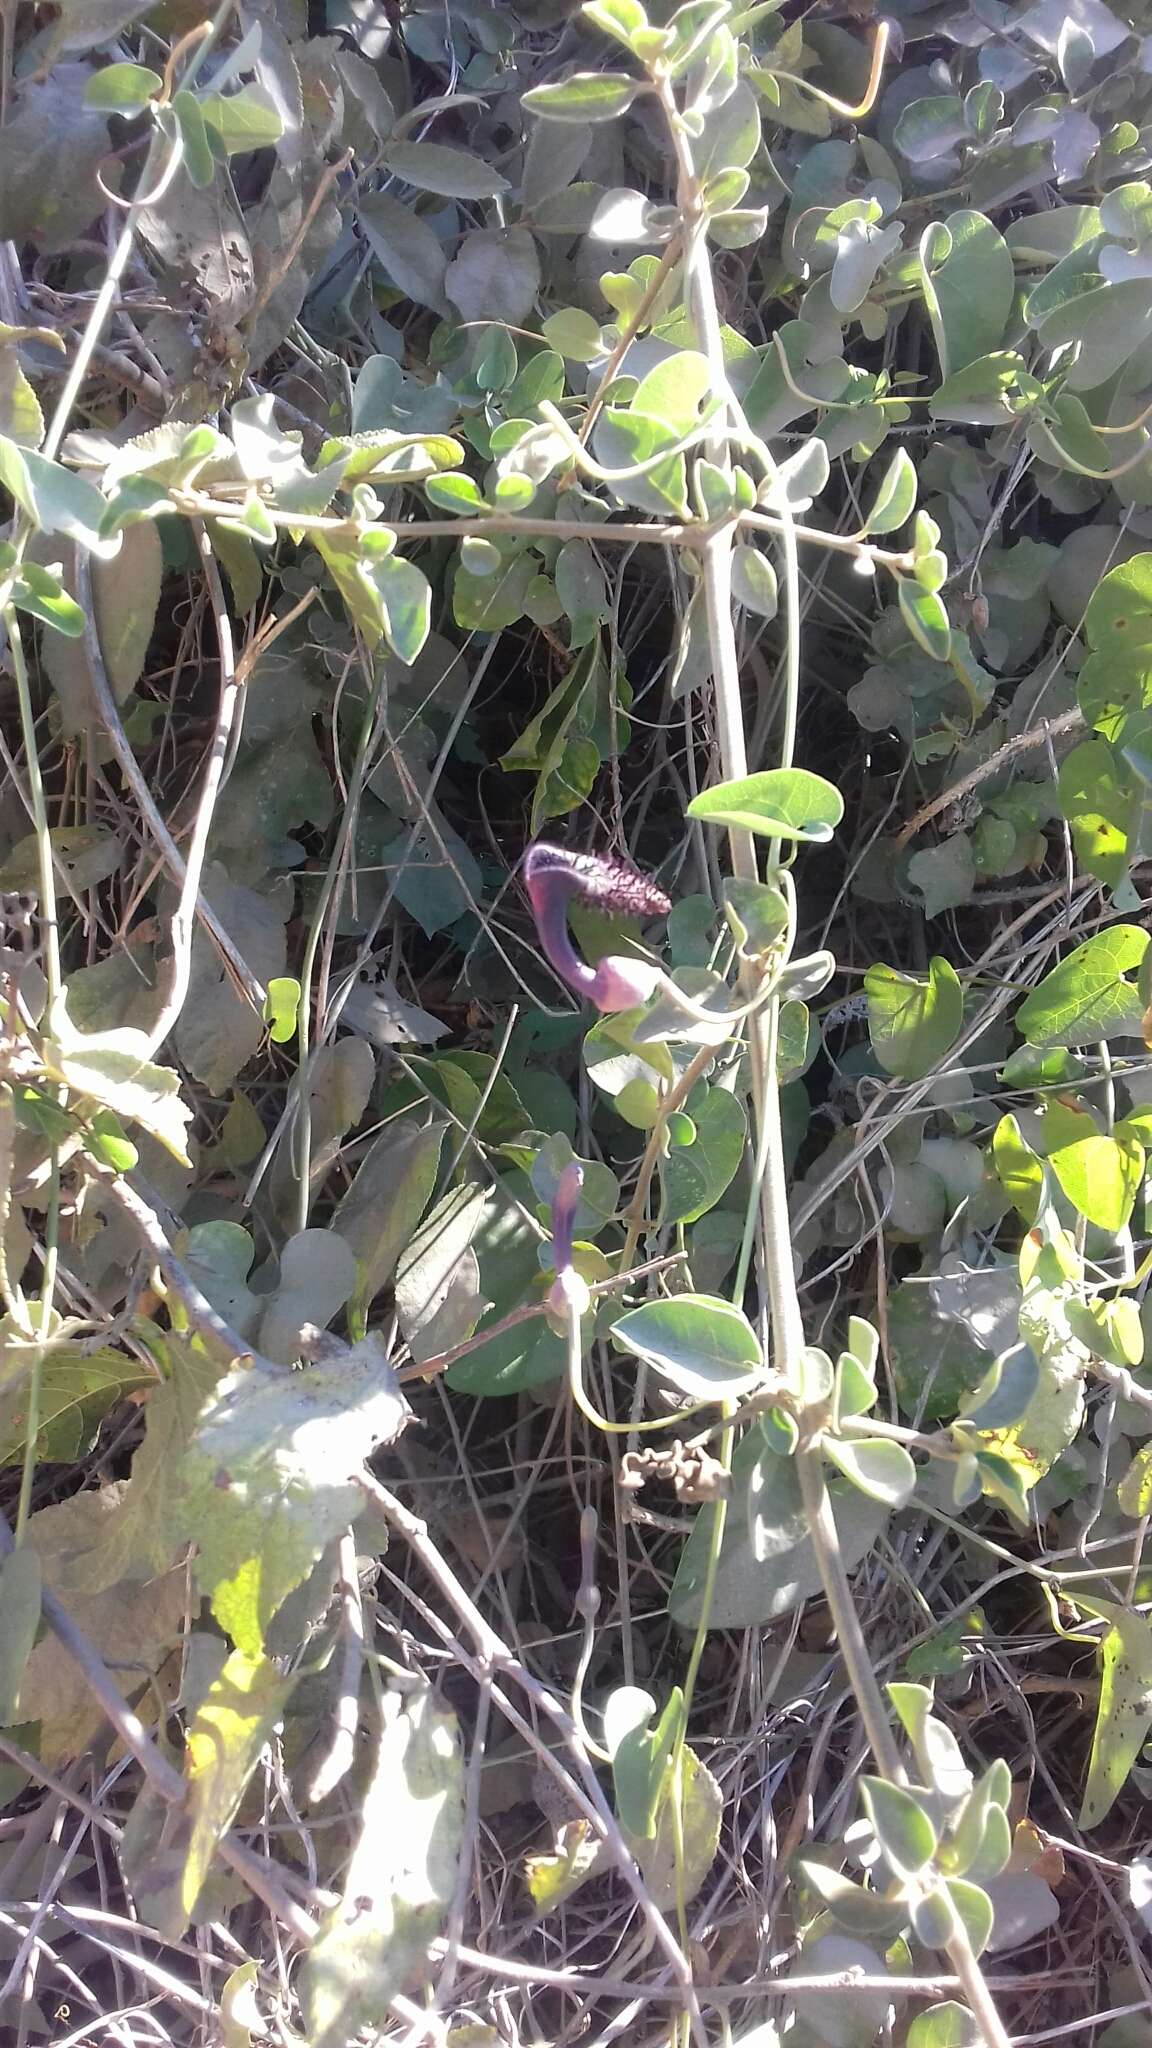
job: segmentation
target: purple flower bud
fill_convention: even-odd
[[[552,1251],[556,1276],[546,1298],[547,1307],[563,1322],[569,1306],[574,1307],[578,1316],[585,1314],[590,1306],[590,1295],[586,1283],[573,1267],[573,1252],[575,1223],[584,1177],[583,1166],[574,1158],[561,1170],[551,1203]]]
[[[577,952],[567,926],[567,907],[573,896],[601,909],[639,916],[666,915],[672,905],[658,885],[615,856],[578,854],[537,841],[524,856],[524,877],[543,950],[553,968],[574,989],[587,997],[603,1012],[627,1009],[648,998],[659,979],[659,970],[624,956],[609,956],[593,969]]]
[[[558,1273],[572,1264],[575,1224],[584,1178],[583,1165],[573,1158],[562,1168],[551,1202],[551,1224],[553,1243],[553,1263]]]

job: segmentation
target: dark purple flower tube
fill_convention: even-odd
[[[551,965],[567,984],[604,1012],[626,1009],[648,999],[660,978],[660,969],[626,956],[608,956],[593,969],[576,950],[567,923],[568,904],[575,897],[604,910],[639,916],[667,915],[671,902],[655,883],[615,856],[578,854],[538,841],[528,850],[524,862],[524,878],[543,950]]]
[[[547,1298],[548,1307],[563,1319],[569,1306],[574,1307],[578,1316],[586,1313],[590,1300],[586,1283],[575,1270],[573,1263],[575,1224],[584,1178],[583,1165],[574,1158],[561,1170],[551,1202],[552,1253],[556,1276]]]
[[[553,1263],[558,1272],[571,1265],[573,1253],[575,1221],[584,1179],[583,1167],[577,1159],[569,1161],[560,1173],[551,1203],[551,1224],[553,1243]]]

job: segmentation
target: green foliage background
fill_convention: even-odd
[[[350,6],[67,0],[8,11],[0,68],[0,541],[3,971],[0,1047],[0,1872],[9,1958],[0,2022],[23,2047],[72,2023],[151,2006],[168,2039],[356,2041],[364,2028],[467,2043],[643,2025],[662,2042],[782,2033],[831,2048],[939,2048],[1106,2017],[1106,2048],[1148,2048],[1146,1742],[1152,1723],[1152,1375],[1146,1362],[1152,1018],[1152,22],[1101,0],[799,8],[791,0]],[[519,861],[540,836],[579,856],[628,856],[672,901],[666,923],[639,920],[601,868],[568,906],[575,975],[531,915]],[[616,976],[638,1000],[582,1008]]]

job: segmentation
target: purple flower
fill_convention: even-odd
[[[573,897],[605,910],[640,916],[667,915],[671,901],[656,884],[616,856],[576,854],[544,842],[535,842],[524,858],[524,877],[543,951],[556,972],[576,991],[588,997],[602,1013],[627,1009],[648,999],[659,981],[661,971],[648,963],[623,956],[608,956],[593,969],[577,952],[567,925],[568,904]]]

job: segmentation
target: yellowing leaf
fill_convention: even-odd
[[[301,1583],[324,1548],[354,1520],[363,1500],[353,1478],[374,1447],[399,1435],[408,1411],[378,1339],[371,1335],[351,1351],[299,1373],[277,1373],[257,1367],[233,1372],[220,1382],[203,1413],[184,1461],[178,1526],[199,1545],[197,1575],[218,1619],[239,1647],[255,1658],[262,1648],[265,1629],[288,1594]]]
[[[1092,1117],[1057,1102],[1049,1107],[1044,1120],[1047,1159],[1066,1197],[1089,1222],[1114,1233],[1128,1223],[1143,1174],[1144,1150],[1134,1139],[1110,1137],[1099,1132]]]
[[[992,1157],[997,1177],[1006,1195],[1029,1226],[1035,1219],[1043,1186],[1043,1171],[1038,1158],[1024,1140],[1019,1123],[1014,1115],[1006,1114],[1000,1121],[993,1136]]]
[[[123,1582],[94,1597],[77,1593],[72,1571],[102,1541],[105,1528],[119,1506],[124,1487],[116,1484],[39,1511],[27,1523],[27,1541],[40,1555],[46,1583],[56,1592],[109,1668],[113,1683],[131,1700],[143,1691],[150,1674],[157,1672],[185,1624],[187,1598],[186,1572],[180,1568],[142,1584]],[[20,1695],[21,1718],[40,1723],[38,1755],[51,1766],[81,1755],[97,1733],[108,1725],[84,1674],[51,1635],[43,1635],[30,1654]]]
[[[965,1442],[973,1451],[990,1453],[1008,1466],[1026,1495],[1076,1438],[1084,1415],[1084,1383],[1089,1354],[1074,1333],[1068,1313],[1076,1291],[1070,1283],[1057,1288],[1029,1285],[1019,1313],[1019,1328],[1022,1345],[1029,1347],[1037,1365],[1036,1378],[1022,1411],[1002,1426],[974,1428],[967,1422],[960,1427]],[[980,1421],[978,1409],[972,1420]]]
[[[43,416],[34,390],[23,372],[16,347],[8,344],[0,347],[0,431],[21,446],[38,447],[44,432]]]
[[[681,1752],[679,1773],[662,1805],[652,1840],[629,1839],[649,1892],[662,1911],[674,1906],[682,1882],[684,1902],[691,1902],[709,1874],[717,1851],[724,1800],[714,1776],[686,1744]],[[676,1836],[682,1840],[683,1860],[681,1879],[677,1878]],[[680,1821],[676,1822],[673,1805],[678,1800]]]
[[[116,1401],[149,1383],[149,1375],[136,1359],[107,1347],[86,1355],[79,1341],[63,1339],[48,1344],[22,1343],[12,1334],[3,1331],[0,1352],[0,1465],[19,1463],[23,1458],[28,1426],[28,1382],[38,1354],[41,1358],[37,1443],[40,1460],[67,1464],[82,1455],[92,1443],[97,1427]]]
[[[234,1969],[220,1990],[220,2017],[222,2048],[251,2048],[253,2035],[262,2036],[265,2032],[258,1995],[259,1967],[255,1960],[249,1960]]]
[[[163,1930],[176,1939],[193,1910],[219,1841],[233,1819],[249,1777],[291,1691],[295,1679],[283,1677],[267,1659],[233,1651],[200,1706],[187,1733],[187,1778],[189,1787],[186,1812],[190,1832],[178,1892],[170,1903],[178,1909]]]
[[[554,1910],[575,1892],[598,1869],[603,1857],[603,1844],[586,1818],[561,1824],[556,1833],[554,1851],[529,1856],[525,1861],[524,1872],[533,1903],[539,1912]]]
[[[1095,1827],[1105,1818],[1124,1785],[1152,1726],[1152,1626],[1146,1618],[1108,1601],[1078,1596],[1077,1604],[1110,1624],[1101,1644],[1101,1693],[1087,1780],[1079,1819],[1081,1827]]]
[[[176,1514],[174,1478],[204,1402],[222,1372],[219,1362],[208,1357],[195,1340],[170,1332],[163,1334],[149,1327],[148,1346],[165,1359],[167,1376],[146,1402],[146,1434],[133,1459],[131,1474],[98,1544],[75,1561],[71,1580],[78,1593],[100,1594],[124,1580],[147,1578],[171,1568],[182,1542]],[[131,1369],[134,1362],[123,1356],[122,1367]]]
[[[1136,1452],[1128,1469],[1116,1490],[1117,1503],[1123,1513],[1139,1520],[1152,1512],[1152,1443],[1146,1443]]]

